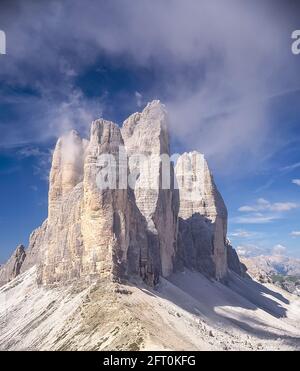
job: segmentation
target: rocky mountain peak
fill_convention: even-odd
[[[141,113],[132,115],[125,121],[121,130],[125,146],[129,159],[129,170],[130,176],[135,175],[134,191],[136,203],[138,208],[147,221],[147,226],[148,230],[152,235],[152,244],[160,249],[161,271],[163,276],[167,276],[172,273],[176,257],[177,231],[177,218],[179,204],[178,193],[174,185],[174,171],[173,166],[169,161],[169,170],[166,176],[171,180],[169,189],[163,189],[161,182],[163,170],[161,156],[164,155],[170,156],[169,143],[169,135],[167,127],[167,114],[164,106],[158,101],[153,101],[147,105]]]
[[[49,183],[49,221],[52,217],[56,213],[65,195],[69,194],[76,185],[82,181],[83,177],[83,165],[86,142],[82,140],[76,131],[73,130],[58,139],[53,155]]]
[[[66,283],[76,280],[88,282],[104,277],[116,280],[138,276],[151,285],[157,284],[160,275],[167,277],[177,270],[185,267],[197,270],[212,278],[225,279],[228,267],[240,274],[237,256],[226,242],[227,222],[227,209],[214,181],[204,156],[195,151],[179,156],[175,170],[170,159],[168,120],[166,109],[159,101],[153,101],[140,113],[133,114],[125,121],[122,128],[110,121],[99,119],[92,122],[89,141],[81,138],[76,131],[71,131],[58,139],[53,155],[49,184],[49,211],[47,221],[31,234],[29,247],[25,254],[24,247],[19,247],[7,264],[0,269],[1,283],[5,282],[36,264],[38,268],[38,282],[42,284]],[[169,181],[168,187],[164,187],[162,180],[166,174]],[[132,181],[125,186],[120,174]],[[124,151],[128,162],[121,158],[120,151]],[[169,162],[165,168],[165,156]]]
[[[24,261],[26,257],[25,247],[22,245],[18,245],[16,249],[13,253],[11,257],[8,261],[0,270],[0,286],[12,280],[17,277],[20,273],[21,268]]]
[[[227,270],[227,257],[226,244],[227,222],[227,210],[224,202],[215,184],[207,163],[203,155],[198,152],[194,151],[189,153],[185,153],[178,158],[175,169],[179,190],[180,197],[179,220],[179,244],[182,257],[185,265],[198,270],[207,275],[222,279],[226,278]]]

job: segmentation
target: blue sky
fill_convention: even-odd
[[[300,186],[292,180],[300,179],[300,57],[291,54],[291,32],[300,28],[298,2],[288,1],[243,2],[231,0],[225,4],[214,1],[157,1],[154,6],[152,1],[88,1],[84,9],[80,1],[4,1],[0,4],[0,29],[6,32],[8,54],[0,56],[0,261],[6,260],[18,243],[27,245],[30,232],[42,223],[47,214],[47,180],[52,150],[58,136],[73,127],[86,137],[91,120],[102,116],[120,124],[131,113],[141,109],[149,100],[158,99],[165,103],[169,112],[173,153],[196,149],[206,155],[229,211],[229,238],[242,254],[263,254],[282,253],[300,258],[300,203]]]

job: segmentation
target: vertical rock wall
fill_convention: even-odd
[[[226,234],[227,232],[227,210],[223,200],[215,185],[212,175],[202,154],[195,152],[185,153],[178,159],[175,169],[180,193],[179,226],[179,257],[183,260],[183,264],[191,268],[196,269],[208,276],[222,279],[226,276],[227,270]]]
[[[31,234],[27,253],[21,245],[6,264],[0,268],[0,284],[4,284],[34,265],[38,265],[38,281],[43,284],[64,283],[75,280],[89,281],[104,277],[116,280],[140,275],[144,281],[152,285],[157,283],[160,275],[166,277],[179,267],[186,267],[197,270],[209,277],[225,280],[228,268],[242,275],[243,271],[235,251],[226,240],[227,226],[227,209],[214,181],[204,157],[198,152],[185,153],[178,159],[175,170],[170,162],[169,136],[167,126],[167,114],[164,106],[158,101],[152,101],[142,112],[131,115],[124,123],[122,129],[110,121],[98,120],[92,122],[89,141],[81,138],[74,130],[59,139],[54,150],[49,182],[49,210],[47,220]]]
[[[148,230],[151,234],[152,244],[159,246],[161,263],[161,272],[163,276],[167,276],[173,272],[174,263],[176,254],[178,211],[179,205],[178,191],[174,187],[173,164],[168,163],[170,154],[169,141],[169,135],[167,127],[167,115],[164,106],[158,101],[153,101],[146,106],[142,113],[136,113],[132,115],[123,123],[122,134],[129,159],[129,168],[132,179],[136,179],[135,184],[132,184],[134,191],[137,206],[147,221]],[[164,180],[171,180],[170,184],[164,188]]]

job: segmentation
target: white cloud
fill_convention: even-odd
[[[103,105],[100,100],[100,98],[88,99],[84,96],[81,90],[70,87],[69,91],[67,92],[67,99],[58,104],[54,107],[52,107],[52,111],[48,118],[49,122],[51,122],[50,130],[52,133],[53,127],[57,135],[61,135],[70,130],[75,129],[82,133],[88,135],[90,124],[93,120],[102,116],[103,109]]]
[[[35,185],[31,185],[30,188],[32,191],[37,192],[38,191],[38,187]]]
[[[281,168],[280,170],[284,172],[289,172],[296,169],[300,167],[300,162],[298,162],[293,164],[292,164]]]
[[[281,218],[277,215],[268,215],[254,214],[250,214],[242,217],[238,217],[233,219],[233,222],[239,224],[265,224],[270,223],[276,220],[280,219]]]
[[[247,206],[243,206],[238,209],[241,212],[261,212],[265,211],[280,212],[284,212],[292,210],[300,207],[300,205],[296,203],[292,202],[280,202],[272,203],[265,199],[261,198],[259,199],[258,199],[254,205],[250,206],[246,205]]]
[[[271,205],[270,210],[273,211],[283,212],[288,211],[299,208],[299,204],[291,202],[280,202],[278,203],[273,203],[275,204]]]
[[[244,245],[239,245],[236,249],[238,253],[241,257],[265,256],[273,255],[274,256],[281,256],[286,253],[287,249],[286,247],[280,244],[278,244],[272,247],[272,248],[256,244],[242,244]]]
[[[265,249],[262,248],[262,247],[252,244],[249,244],[245,245],[241,245],[237,246],[236,250],[239,255],[243,257],[248,257],[253,256],[262,255],[265,253]]]
[[[296,237],[300,237],[300,231],[292,231],[291,234],[291,236]]]
[[[293,178],[292,183],[297,185],[300,186],[300,179],[294,179]]]
[[[256,200],[256,203],[252,206],[247,205],[239,208],[238,211],[243,212],[254,212],[261,211],[269,209],[271,205],[270,202],[262,198],[260,198]]]
[[[63,81],[62,85],[57,86],[58,91],[43,85],[39,89],[40,97],[25,96],[19,97],[14,100],[8,99],[8,104],[22,112],[22,125],[17,121],[13,121],[10,125],[9,129],[4,130],[4,124],[0,123],[0,129],[3,129],[4,134],[0,139],[0,147],[10,148],[23,146],[23,149],[17,153],[20,157],[39,156],[35,146],[30,145],[34,142],[38,145],[51,139],[52,140],[72,129],[76,130],[84,136],[88,136],[90,125],[92,121],[102,116],[105,105],[102,96],[90,98],[86,98],[80,89],[74,87],[72,82],[68,79]],[[6,97],[1,101],[5,104]],[[27,123],[23,126],[23,121]]]
[[[283,217],[283,213],[299,208],[300,204],[293,202],[280,202],[272,203],[267,200],[263,198],[259,198],[253,205],[244,205],[237,210],[246,214],[242,216],[233,219],[234,222],[240,224],[263,224],[270,223]]]
[[[136,91],[135,93],[136,103],[139,108],[143,106],[143,98],[142,94]]]
[[[19,158],[22,159],[31,157],[34,158],[33,165],[32,164],[33,169],[33,173],[43,180],[48,181],[48,178],[52,160],[52,150],[29,146],[25,146],[16,151],[16,153]],[[29,187],[34,191],[37,191],[36,186],[33,185]],[[15,153],[13,150],[13,154]]]
[[[246,231],[246,230],[239,229],[229,234],[229,238],[230,237],[247,238],[252,237],[256,234],[253,232]]]
[[[37,157],[41,155],[42,154],[39,148],[35,147],[26,147],[22,148],[16,153],[22,157],[26,158],[29,157]]]
[[[278,244],[274,246],[272,250],[272,255],[279,256],[277,255],[282,255],[286,252],[287,248],[284,246],[280,244]]]
[[[243,212],[247,212],[256,211],[256,209],[254,207],[250,206],[243,206],[239,208],[238,211]]]

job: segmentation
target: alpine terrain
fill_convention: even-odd
[[[237,254],[227,238],[227,209],[206,161],[201,153],[195,151],[167,160],[171,156],[167,113],[163,104],[154,100],[140,113],[135,113],[126,120],[121,128],[113,122],[100,119],[91,124],[89,140],[83,138],[74,130],[59,138],[54,151],[49,181],[48,218],[31,234],[28,248],[20,245],[0,271],[0,350],[300,350],[300,299],[269,281],[260,282],[247,273],[247,262],[241,263]]]

